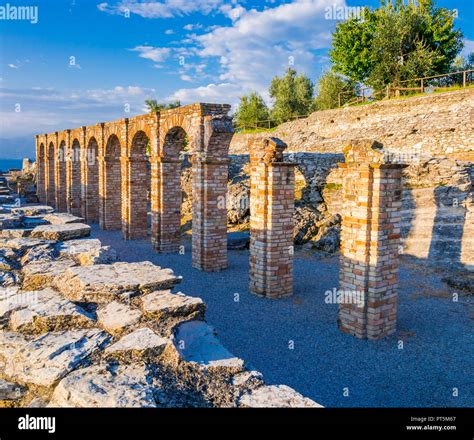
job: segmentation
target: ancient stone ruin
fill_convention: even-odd
[[[219,271],[227,268],[227,244],[229,148],[233,134],[228,105],[195,104],[174,109],[36,137],[38,198],[43,205],[20,207],[0,216],[0,289],[0,406],[13,406],[314,406],[318,405],[287,386],[266,386],[261,374],[246,367],[245,362],[226,351],[205,319],[206,307],[202,300],[174,291],[181,280],[170,270],[148,262],[128,263],[118,261],[113,249],[90,237],[91,227],[86,223],[98,223],[103,230],[121,230],[125,241],[150,237],[154,250],[162,253],[179,252],[181,245],[181,171],[184,158],[189,156],[192,172],[192,265],[202,271]],[[338,207],[341,216],[339,330],[359,338],[380,339],[396,332],[397,314],[399,255],[402,250],[403,173],[405,166],[375,141],[361,139],[345,143],[343,164],[339,154],[320,157],[324,172],[314,175],[313,159],[301,154],[286,153],[287,145],[276,137],[259,136],[249,143],[250,249],[249,291],[272,300],[293,295],[294,218],[296,193],[300,190],[298,180],[313,175],[317,185],[326,185],[331,173],[339,175],[342,183],[332,200],[328,186],[324,198]]]
[[[147,237],[147,190],[151,187],[151,238],[154,248],[160,252],[177,252],[180,244],[180,214],[181,192],[179,181],[183,150],[188,150],[192,155],[193,179],[193,266],[204,271],[222,270],[227,266],[226,243],[226,231],[227,219],[225,201],[227,188],[228,150],[233,133],[228,105],[194,104],[170,110],[47,134],[36,136],[36,144],[38,171],[38,194],[40,202],[55,207],[58,212],[66,212],[84,217],[87,222],[99,222],[102,229],[122,229],[124,240]]]

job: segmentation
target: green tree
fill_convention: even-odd
[[[320,77],[317,86],[317,95],[314,102],[316,110],[323,110],[336,108],[340,105],[342,105],[355,97],[358,89],[355,82],[338,74],[331,70],[329,70]]]
[[[309,78],[302,74],[297,76],[297,72],[293,69],[289,68],[283,77],[274,77],[271,83],[269,91],[271,96],[274,100],[274,104],[271,113],[272,118],[278,124],[285,122],[293,117],[305,115],[313,110],[313,93],[314,87]]]
[[[374,10],[364,9],[363,19],[355,17],[337,25],[333,38],[333,45],[330,55],[335,71],[357,81],[363,82],[378,90],[389,84],[397,84],[405,80],[418,77],[440,74],[448,72],[453,61],[462,48],[462,33],[454,28],[454,13],[444,8],[436,8],[434,0],[412,0],[407,3],[401,0],[381,1],[381,6]]]
[[[176,101],[166,104],[162,103],[158,103],[156,100],[152,99],[148,99],[144,101],[150,112],[158,112],[164,110],[176,108],[180,107],[181,105],[180,101]]]
[[[257,92],[252,92],[249,96],[245,95],[241,97],[235,116],[238,126],[247,126],[254,127],[258,121],[265,121],[269,119],[269,111],[267,106],[261,96]]]

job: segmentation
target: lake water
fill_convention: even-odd
[[[0,171],[2,171],[6,172],[10,169],[21,169],[22,167],[22,160],[20,159],[0,159]]]

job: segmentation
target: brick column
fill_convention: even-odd
[[[99,165],[97,155],[97,146],[94,148],[88,148],[81,156],[81,216],[89,223],[97,223],[99,220],[99,207],[100,203],[99,194]]]
[[[56,210],[59,212],[67,212],[66,195],[67,188],[66,175],[66,167],[65,146],[63,149],[59,148],[58,152],[56,165],[55,170],[55,192]]]
[[[181,236],[180,232],[181,224],[181,204],[182,194],[180,178],[181,172],[181,159],[165,158],[152,158],[151,172],[152,232],[152,245],[155,250],[162,253],[169,253],[178,252],[181,241]]]
[[[119,160],[100,158],[99,161],[99,224],[101,229],[110,230],[116,230],[121,229],[121,165]]]
[[[377,339],[393,334],[396,329],[400,231],[400,218],[402,186],[402,170],[405,165],[387,163],[382,150],[382,144],[371,141],[359,141],[344,149],[346,163],[338,165],[343,169],[343,217],[341,235],[340,286],[340,299],[339,326],[342,331],[360,338]]]
[[[55,157],[54,159],[55,153],[53,152],[51,153],[49,147],[48,149],[46,160],[46,200],[46,204],[50,206],[55,207]]]
[[[121,157],[122,179],[122,232],[125,240],[129,240],[143,238],[147,238],[147,160],[143,159]]]
[[[79,149],[72,148],[69,156],[66,162],[66,169],[67,201],[67,212],[80,217],[81,213],[81,161],[80,157],[81,153]]]
[[[250,212],[251,210],[250,225],[251,232],[250,247],[250,291],[255,294],[271,298],[277,298],[292,295],[293,291],[293,218],[295,191],[295,182],[294,178],[295,164],[283,161],[283,150],[287,147],[282,141],[276,138],[268,138],[257,141],[250,147],[251,173]]]
[[[192,164],[193,183],[192,236],[192,261],[193,267],[205,271],[218,271],[227,268],[227,211],[226,202],[229,158],[224,159],[193,155],[191,160]]]
[[[38,158],[37,161],[37,192],[38,198],[40,203],[44,203],[46,202],[45,179],[45,162],[44,158]]]
[[[45,148],[44,143],[41,149],[41,143],[36,136],[36,142],[37,146],[36,148],[37,178],[37,191],[38,199],[40,203],[45,203],[46,199],[45,176]]]

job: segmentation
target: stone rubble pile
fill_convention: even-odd
[[[205,320],[205,305],[202,300],[172,291],[182,279],[171,271],[148,262],[131,263],[117,262],[114,250],[89,237],[90,228],[78,218],[64,214],[56,214],[48,207],[27,207],[3,216],[0,235],[0,407],[276,407],[315,407],[320,406],[286,386],[266,385],[260,373],[247,369],[244,361],[229,353],[218,340],[214,330]]]

